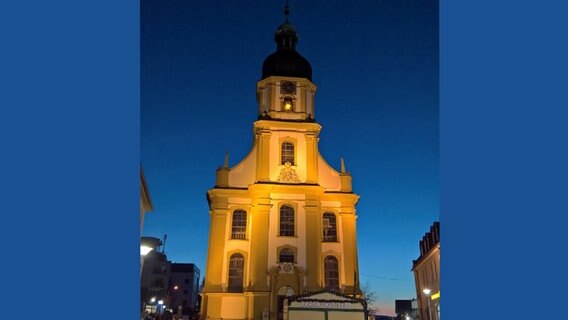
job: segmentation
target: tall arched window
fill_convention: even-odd
[[[294,208],[288,205],[283,205],[280,209],[280,236],[295,236],[294,217]]]
[[[324,262],[325,289],[332,289],[336,290],[339,289],[339,278],[338,261],[336,257],[332,256],[327,256],[324,261]]]
[[[283,165],[287,163],[285,162],[288,162],[292,165],[294,165],[294,144],[291,142],[286,141],[282,143],[281,156],[281,164]]]
[[[337,240],[337,227],[335,214],[327,212],[328,213],[324,213],[323,218],[323,241],[326,242],[336,242]]]
[[[279,262],[283,263],[284,262],[294,262],[294,253],[292,249],[288,248],[284,248],[280,251],[279,258]]]
[[[228,292],[243,292],[243,287],[244,265],[244,258],[240,253],[236,253],[231,255],[229,264],[228,285]]]
[[[242,210],[235,210],[233,213],[231,238],[234,239],[246,239],[246,229],[247,215],[246,211]]]

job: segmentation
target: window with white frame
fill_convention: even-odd
[[[291,141],[286,141],[282,143],[281,150],[281,164],[284,165],[288,162],[292,165],[294,165],[294,145]]]
[[[280,209],[280,236],[295,236],[295,221],[294,208],[289,205],[283,205]]]
[[[323,216],[323,241],[326,242],[336,242],[337,240],[337,228],[336,217],[334,213],[326,212]]]
[[[239,239],[243,240],[246,239],[246,231],[247,215],[246,211],[242,210],[235,210],[233,213],[231,239]]]

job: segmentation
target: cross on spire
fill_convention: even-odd
[[[286,0],[286,4],[284,10],[285,17],[285,21],[286,23],[290,22],[288,20],[290,13],[289,4],[289,0]]]

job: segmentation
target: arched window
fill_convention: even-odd
[[[283,165],[287,163],[288,162],[292,165],[294,165],[294,144],[291,142],[286,141],[282,143],[281,156],[281,164]]]
[[[328,212],[323,215],[323,241],[326,242],[336,242],[337,240],[337,227],[335,214]]]
[[[246,229],[247,215],[246,211],[242,210],[235,210],[233,213],[231,238],[234,239],[246,239]]]
[[[294,210],[291,206],[287,205],[283,205],[280,209],[280,236],[293,236],[295,235],[294,218]]]
[[[228,285],[228,292],[243,292],[243,286],[244,264],[244,258],[240,253],[236,253],[232,255],[231,254],[229,266]]]
[[[279,262],[283,263],[284,262],[294,262],[294,252],[289,248],[284,248],[280,251],[279,258]]]
[[[332,256],[327,256],[324,261],[325,288],[328,289],[335,289],[335,290],[339,289],[339,278],[338,261],[336,257]]]

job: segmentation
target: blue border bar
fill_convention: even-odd
[[[7,1],[0,4],[0,56],[0,135],[2,143],[0,171],[3,254],[2,264],[4,303],[1,317],[5,319],[36,318],[89,319],[137,319],[139,315],[139,187],[139,2],[103,1],[82,2],[57,1]]]
[[[564,1],[441,1],[441,195],[442,289],[443,293],[442,312],[447,319],[540,319],[547,317],[563,317],[551,306],[565,296],[566,279],[562,271],[566,230],[568,165],[567,92],[568,56],[566,34],[568,23],[565,16],[568,4]]]

